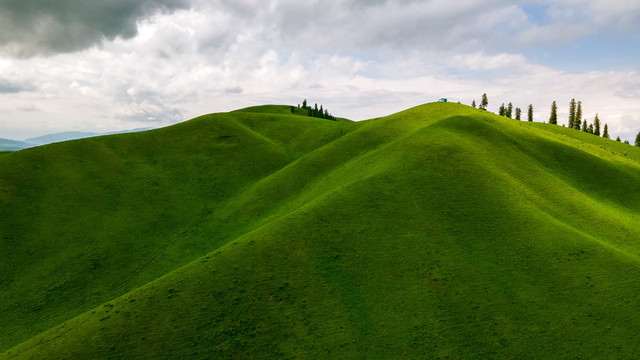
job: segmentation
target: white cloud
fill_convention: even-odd
[[[497,70],[502,71],[506,70],[510,73],[526,71],[531,71],[535,65],[529,63],[524,56],[517,54],[503,53],[489,56],[482,53],[476,53],[472,54],[462,54],[453,56],[450,64],[459,68],[471,71],[490,71]]]
[[[265,103],[299,103],[303,97],[326,106],[335,115],[359,119],[381,116],[442,97],[469,103],[487,91],[492,107],[510,101],[523,108],[533,102],[538,122],[546,119],[551,101],[557,100],[562,113],[571,98],[581,99],[591,119],[597,110],[604,121],[609,122],[611,132],[630,139],[640,127],[637,68],[621,71],[571,72],[531,61],[524,50],[534,51],[541,46],[548,50],[601,31],[628,34],[638,29],[640,5],[619,6],[598,0],[528,1],[546,8],[545,21],[533,18],[520,3],[503,0],[422,1],[404,0],[363,1],[313,0],[302,2],[289,0],[193,1],[190,6],[186,1],[172,1],[167,11],[134,9],[122,20],[136,29],[129,37],[127,27],[104,30],[101,36],[91,36],[68,49],[47,45],[29,53],[48,52],[51,56],[26,58],[0,57],[0,137],[22,138],[54,131],[79,130],[100,132],[170,124],[206,113]],[[35,46],[39,35],[29,38],[6,35],[0,44],[15,43],[26,48]],[[85,49],[56,55],[52,52]]]

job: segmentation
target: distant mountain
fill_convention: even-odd
[[[20,150],[34,146],[35,145],[27,142],[26,142],[8,139],[0,138],[0,151],[16,151]]]
[[[27,139],[24,142],[36,145],[42,145],[59,142],[72,140],[91,137],[124,133],[136,132],[149,130],[152,128],[138,128],[140,129],[127,130],[115,132],[103,133],[82,132],[74,131],[56,133]]]
[[[96,133],[84,132],[70,131],[68,132],[63,132],[45,135],[43,136],[26,139],[25,142],[31,143],[37,145],[42,145],[52,143],[65,141],[78,139],[90,137],[99,136],[100,134]]]

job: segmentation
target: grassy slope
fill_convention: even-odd
[[[375,358],[476,357],[622,357],[640,352],[634,339],[640,328],[638,287],[640,283],[640,226],[638,222],[640,198],[640,151],[628,146],[556,126],[517,122],[456,104],[429,104],[384,118],[348,125],[350,130],[305,147],[318,133],[315,129],[293,140],[284,133],[304,118],[287,117],[278,129],[260,120],[265,115],[243,114],[241,124],[269,137],[274,159],[284,159],[239,186],[220,193],[228,196],[214,208],[207,200],[199,203],[206,216],[184,234],[186,239],[179,253],[192,249],[191,257],[207,253],[206,239],[211,252],[149,283],[97,307],[10,350],[4,357],[76,358],[81,357],[279,357],[283,356]],[[166,249],[129,287],[142,284],[170,268],[185,264],[188,256],[169,256]],[[147,239],[179,233],[179,229],[161,228]],[[207,193],[210,183],[192,184],[194,194]],[[203,174],[202,167],[186,168],[187,174]],[[334,131],[335,122],[319,123]],[[29,316],[29,309],[23,309],[18,316]],[[215,177],[221,167],[206,174]],[[248,179],[243,172],[234,179]],[[138,240],[140,233],[125,238]],[[216,132],[202,136],[215,139]]]
[[[251,228],[252,218],[240,226],[228,221],[229,212],[219,216],[217,210],[245,188],[283,167],[296,158],[347,132],[353,123],[338,123],[304,117],[247,114],[240,117],[231,113],[205,116],[183,124],[150,132],[95,138],[41,147],[3,156],[0,160],[0,201],[1,233],[0,252],[4,258],[0,265],[0,349],[6,349],[74,316],[152,280],[174,268],[187,263],[220,246]],[[197,228],[204,220],[217,231],[215,236],[198,234]],[[298,135],[312,132],[317,136],[301,141]],[[275,133],[275,129],[284,129],[286,123],[286,131]]]

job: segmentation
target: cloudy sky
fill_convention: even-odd
[[[640,127],[640,3],[635,0],[543,0],[521,1],[483,0],[213,0],[1,0],[0,5],[0,138],[19,139],[64,131],[102,132],[170,125],[203,114],[262,104],[299,104],[303,98],[325,105],[333,114],[356,120],[382,116],[443,97],[469,104],[487,92],[490,110],[495,112],[502,102],[525,108],[533,103],[536,121],[548,121],[552,100],[559,103],[559,122],[566,124],[571,97],[582,101],[584,116],[591,122],[597,111],[601,120],[609,124],[610,134],[633,141]]]

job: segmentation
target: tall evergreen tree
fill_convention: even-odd
[[[533,107],[531,103],[528,108],[528,118],[527,116],[528,122],[532,122],[533,120]]]
[[[309,106],[307,100],[305,99],[302,104],[302,109],[306,109],[307,111],[307,115],[310,117],[314,117],[337,121],[335,120],[338,120],[328,112],[328,110],[321,105],[320,105],[319,109],[317,103],[315,103],[314,107]],[[292,113],[293,111],[293,106],[292,108]]]
[[[594,133],[596,136],[600,136],[600,122],[598,114],[595,115],[594,124]]]
[[[580,129],[580,127],[582,124],[582,108],[581,101],[578,101],[577,106],[575,120],[574,124],[576,129]]]
[[[621,142],[621,140],[619,136],[616,138],[617,143],[618,142]]]
[[[512,118],[513,110],[513,106],[511,102],[510,102],[507,107],[506,110],[506,114],[505,112],[506,117],[511,118]]]
[[[476,104],[475,100],[473,100],[471,106],[474,108],[476,108]]]
[[[588,133],[593,134],[594,134],[594,129],[593,124],[590,124],[587,130]]]
[[[488,98],[485,92],[482,96],[481,107],[479,107],[483,110],[487,110],[486,109],[488,105]]]
[[[556,101],[553,101],[551,108],[551,113],[549,121],[549,124],[557,124],[557,106]]]
[[[585,118],[585,121],[582,122],[582,131],[584,132],[588,132],[588,123]]]
[[[609,139],[610,137],[608,131],[608,125],[605,123],[602,137],[605,138]]]
[[[520,108],[518,106],[515,110],[515,119],[517,120],[521,120],[521,114],[522,112]]]
[[[505,116],[506,112],[506,109],[504,103],[502,103],[502,104],[499,108],[499,115],[501,116]]]
[[[636,137],[635,143],[635,147],[636,146],[640,147],[640,131]]]
[[[568,126],[570,128],[574,128],[574,124],[576,116],[576,103],[575,99],[572,99],[570,103],[569,121]]]

